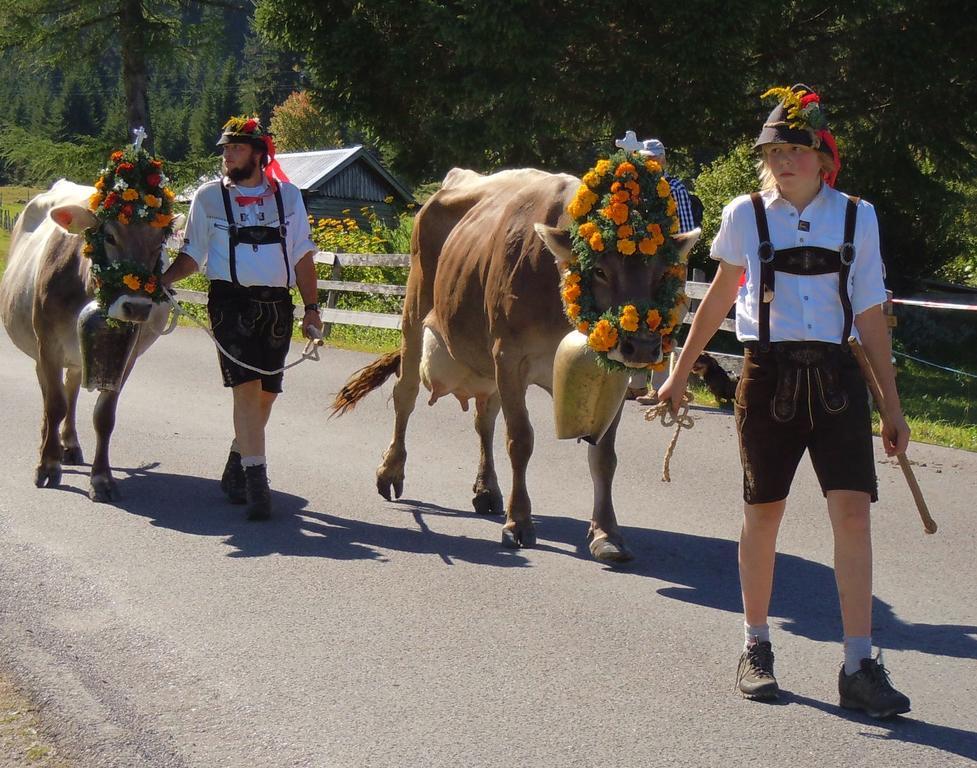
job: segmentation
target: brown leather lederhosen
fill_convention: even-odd
[[[802,246],[776,250],[771,242],[765,209],[759,192],[750,195],[754,210],[759,238],[760,286],[758,321],[758,342],[750,346],[762,355],[773,353],[777,360],[777,385],[771,408],[774,419],[784,422],[790,421],[795,415],[803,377],[806,381],[812,396],[816,390],[827,413],[839,413],[847,408],[847,397],[839,383],[838,368],[848,349],[845,344],[852,331],[853,313],[848,287],[850,272],[855,256],[854,237],[859,197],[848,196],[845,219],[843,243],[838,251],[816,246]],[[801,275],[838,274],[839,299],[843,310],[844,327],[840,344],[817,342],[781,342],[770,345],[770,306],[774,298],[777,272]]]

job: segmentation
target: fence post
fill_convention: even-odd
[[[331,279],[335,281],[342,281],[342,266],[338,254],[333,254],[333,261],[331,271]],[[331,289],[327,291],[325,306],[327,308],[334,308],[337,300],[338,291]],[[323,323],[322,336],[324,339],[330,336],[332,328],[332,322]]]

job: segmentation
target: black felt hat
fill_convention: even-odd
[[[787,88],[772,88],[762,96],[778,96],[780,101],[769,114],[754,145],[754,149],[773,143],[788,143],[812,147],[832,156],[832,151],[822,139],[820,132],[828,129],[827,120],[821,107],[819,97],[813,89],[805,84],[800,83]]]

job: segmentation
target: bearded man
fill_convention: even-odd
[[[217,353],[224,386],[232,389],[234,436],[220,485],[232,504],[247,504],[248,520],[264,520],[271,516],[271,497],[265,460],[265,428],[277,395],[282,391],[282,369],[291,338],[294,308],[289,288],[296,285],[305,305],[302,332],[321,331],[310,226],[300,190],[288,182],[274,158],[274,142],[256,118],[231,117],[225,124],[218,144],[222,149],[222,178],[202,185],[193,196],[181,252],[161,279],[166,287],[200,269],[209,277],[208,311],[214,336],[226,352]]]

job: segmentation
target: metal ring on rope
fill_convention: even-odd
[[[760,243],[758,247],[758,257],[761,263],[769,263],[773,261],[775,254],[775,249],[771,241],[767,240]],[[764,258],[763,253],[765,250],[770,255],[766,258]]]
[[[312,326],[307,326],[305,330],[314,337],[307,341],[300,358],[278,369],[270,371],[252,366],[239,360],[225,350],[208,326],[184,310],[175,299],[173,294],[169,289],[164,287],[164,292],[172,308],[172,319],[167,334],[175,327],[178,316],[182,314],[189,317],[191,321],[204,330],[212,340],[220,353],[232,362],[246,369],[264,376],[276,375],[307,360],[320,360],[318,348],[323,345],[321,333]]]

